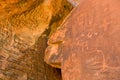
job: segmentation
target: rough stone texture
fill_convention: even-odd
[[[62,25],[56,30],[56,32],[51,35],[48,41],[48,45],[50,45],[46,48],[45,55],[45,61],[50,64],[50,65],[54,67],[61,68],[62,57],[61,52],[61,51],[63,48],[62,49],[63,40],[65,36],[66,29],[64,29],[61,27]]]
[[[47,65],[44,61],[44,51],[47,46],[47,41],[49,34],[52,34],[55,30],[61,23],[65,17],[70,11],[72,8],[72,6],[65,0],[0,0],[0,80],[61,80],[61,76],[60,71],[57,70]],[[48,29],[47,31],[45,30]]]
[[[49,46],[46,51],[50,55],[49,57],[53,64],[53,67],[57,65],[53,63],[58,63],[62,65],[57,67],[61,67],[63,80],[120,80],[120,5],[120,1],[118,0],[82,0],[78,6],[72,11],[67,20],[63,24],[50,38],[48,42]],[[54,46],[52,45],[56,45],[56,47]]]

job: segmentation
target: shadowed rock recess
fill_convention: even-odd
[[[47,46],[47,44],[48,36],[52,34],[62,22],[66,15],[71,11],[72,7],[66,0],[0,0],[0,80],[61,80],[61,71],[57,69],[53,68],[45,63],[44,60],[44,52]]]

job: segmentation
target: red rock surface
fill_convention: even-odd
[[[48,42],[49,46],[51,47],[45,51],[49,50],[50,54],[52,56],[53,62],[51,63],[57,63],[53,61],[58,61],[60,65],[61,63],[62,74],[63,80],[119,80],[120,78],[120,1],[118,0],[82,0],[78,6],[72,11],[68,17],[68,18],[58,30],[51,37]],[[61,60],[60,62],[58,56],[61,55]],[[58,45],[55,48],[54,45]]]

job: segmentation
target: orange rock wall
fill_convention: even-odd
[[[61,80],[61,77],[60,70],[56,70],[56,69],[49,66],[44,62],[44,51],[47,46],[47,41],[49,34],[52,34],[61,23],[67,14],[71,11],[72,7],[66,0],[1,0],[0,3],[0,80]]]

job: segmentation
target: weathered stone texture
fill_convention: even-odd
[[[53,33],[55,30],[55,28],[59,26],[65,17],[70,11],[72,8],[72,6],[65,0],[1,0],[0,3],[0,80],[61,80],[61,75],[59,71],[47,65],[44,61],[44,51],[47,46],[47,41],[49,34]],[[45,30],[48,29],[48,31]],[[51,29],[51,33],[50,31]]]
[[[54,67],[55,65],[56,67],[56,61],[58,61],[57,63],[61,64],[62,74],[63,80],[119,80],[120,78],[120,44],[120,8],[120,4],[119,0],[82,0],[78,6],[72,11],[67,20],[63,24],[50,38],[48,42],[49,46],[50,44],[50,48],[48,47],[46,51],[47,53],[51,55],[50,57]],[[61,61],[59,61],[58,56],[61,55]],[[57,47],[52,46],[57,44]]]

